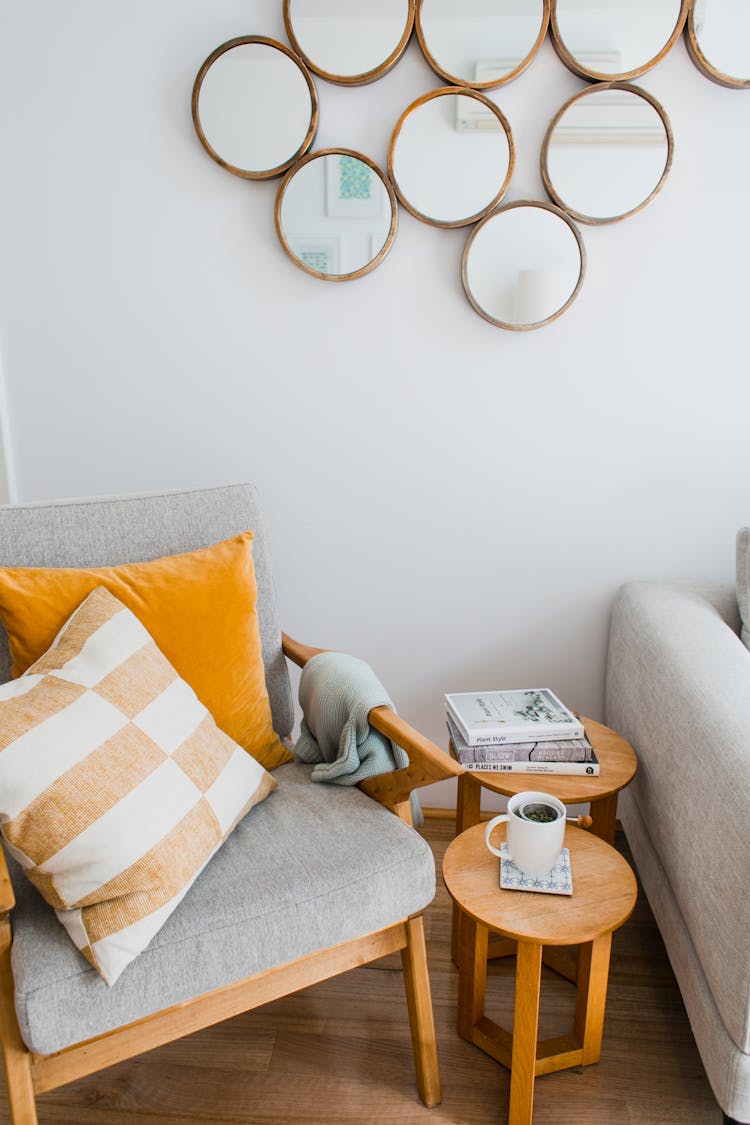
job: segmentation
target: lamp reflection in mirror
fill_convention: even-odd
[[[328,149],[312,153],[304,157],[288,171],[279,188],[275,210],[276,230],[283,248],[295,264],[312,276],[329,281],[352,280],[369,272],[379,264],[390,250],[397,228],[397,201],[392,187],[375,163],[363,154],[344,149]]]
[[[258,180],[280,175],[311,145],[317,127],[318,113],[317,93],[311,77],[299,59],[284,45],[265,37],[245,36],[228,41],[212,52],[202,65],[195,80],[192,96],[192,116],[197,135],[209,155],[225,169],[243,178]]]
[[[382,77],[396,64],[408,43],[414,23],[415,0],[284,0],[283,13],[286,30],[293,47],[312,71],[331,82],[347,85],[363,84]]]
[[[626,83],[604,83],[585,89],[565,103],[552,120],[542,145],[541,166],[545,186],[552,200],[578,220],[587,223],[604,223],[617,221],[635,213],[647,205],[662,187],[671,166],[674,146],[671,126],[663,107],[649,93]]]
[[[533,60],[545,37],[549,21],[549,0],[417,0],[416,30],[422,51],[431,68],[446,81],[479,89],[498,87],[517,77]]]
[[[456,227],[476,222],[497,205],[509,186],[516,159],[510,126],[499,108],[482,93],[462,87],[440,87],[418,99],[403,112],[394,129],[388,151],[388,170],[398,198],[411,214],[422,221],[440,227]]]
[[[462,263],[462,278],[465,291],[472,306],[482,317],[498,327],[519,331],[531,330],[552,322],[564,312],[579,293],[585,275],[585,251],[580,233],[567,215],[553,205],[535,201],[518,201],[499,207],[474,228],[465,247]]]
[[[750,0],[696,0],[689,11],[686,36],[689,53],[695,64],[704,75],[720,85],[734,89],[750,88]]]
[[[626,80],[645,73],[663,59],[679,37],[685,25],[690,0],[551,0],[550,30],[554,46],[565,65],[579,76],[599,80]]]

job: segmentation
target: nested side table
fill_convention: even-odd
[[[444,883],[461,913],[459,965],[458,1033],[511,1070],[509,1125],[531,1125],[535,1077],[572,1067],[595,1063],[600,1059],[612,934],[630,916],[637,898],[636,878],[626,861],[609,844],[589,832],[568,825],[564,839],[571,858],[573,895],[565,896],[501,889],[499,883],[499,861],[484,845],[484,826],[480,823],[453,840],[446,851],[443,864]],[[538,1042],[538,1029],[543,946],[580,945],[575,1014],[571,1034]],[[487,972],[488,934],[493,931],[516,943],[516,985],[513,1034],[484,1015]],[[500,825],[492,839],[496,843],[505,837],[506,825]]]
[[[617,800],[618,792],[630,783],[637,770],[637,758],[630,744],[613,730],[593,720],[582,717],[586,733],[595,751],[600,767],[599,776],[509,773],[497,771],[466,771],[458,780],[456,836],[480,821],[481,788],[509,797],[526,790],[544,791],[567,804],[589,803],[593,823],[590,832],[612,845],[615,835]],[[452,930],[452,957],[458,963],[458,911],[454,906]],[[490,956],[501,955],[506,950],[492,948]]]

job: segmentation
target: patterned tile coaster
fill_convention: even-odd
[[[500,887],[507,889],[565,895],[571,895],[573,890],[569,851],[567,848],[563,848],[559,859],[549,872],[539,877],[534,877],[521,872],[511,860],[507,843],[503,841],[501,845],[500,874]]]

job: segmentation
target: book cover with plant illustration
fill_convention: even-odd
[[[445,695],[449,716],[454,720],[468,745],[480,745],[484,743],[523,742],[537,742],[547,740],[579,739],[584,737],[584,726],[550,689],[525,689],[523,690],[451,693]]]

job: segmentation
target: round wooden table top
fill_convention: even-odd
[[[581,717],[587,735],[593,747],[600,765],[599,776],[514,773],[499,771],[467,771],[467,775],[487,789],[506,796],[511,796],[529,789],[540,789],[553,795],[566,804],[574,804],[598,800],[617,793],[629,784],[636,772],[638,763],[634,750],[626,740],[609,728],[591,719]]]
[[[486,824],[481,822],[454,839],[446,850],[443,863],[443,876],[447,889],[460,908],[489,930],[519,941],[536,942],[546,945],[572,945],[589,941],[616,929],[626,921],[635,906],[637,891],[636,877],[625,859],[611,846],[585,830],[568,824],[563,845],[569,849],[573,888],[571,896],[505,889],[500,887],[500,860],[487,849],[484,839]],[[505,838],[506,824],[494,828],[491,841],[497,848]]]

